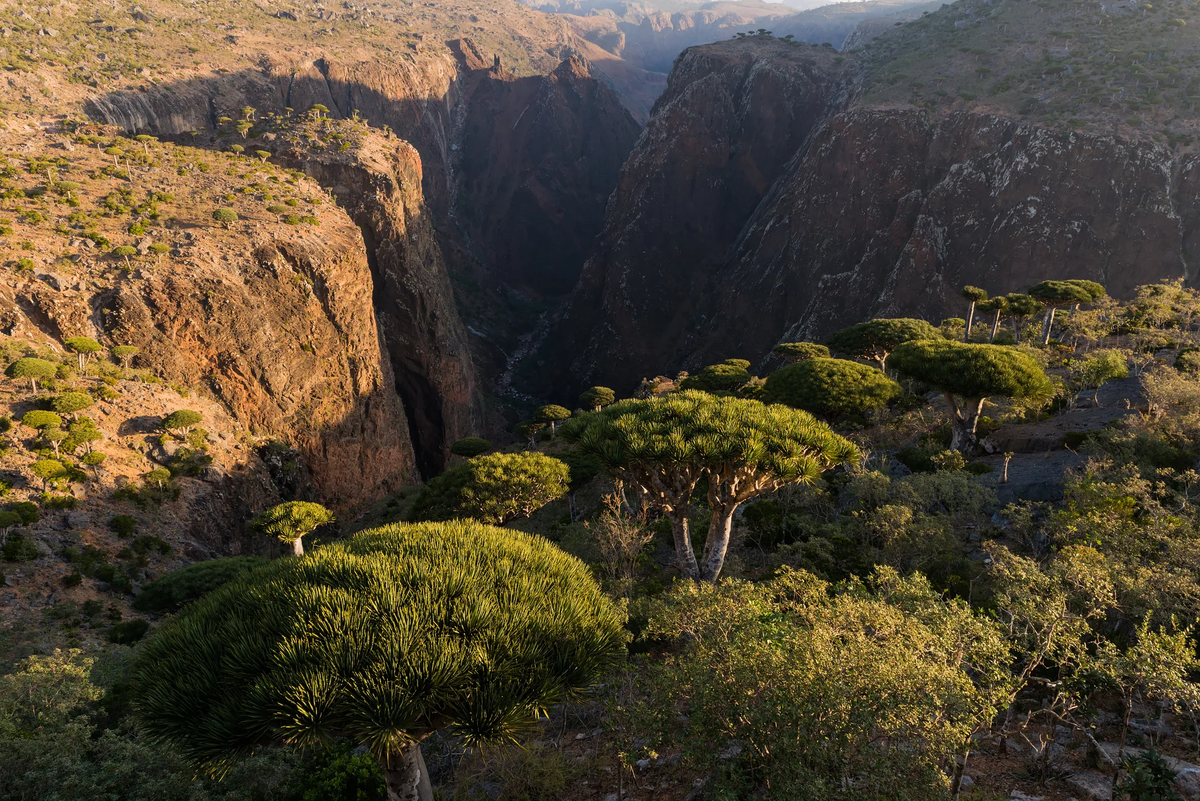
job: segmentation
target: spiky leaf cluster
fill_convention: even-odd
[[[698,391],[683,391],[661,398],[625,400],[603,409],[572,420],[564,426],[564,435],[608,469],[619,474],[638,467],[656,470],[669,465],[687,465],[716,473],[733,465],[747,467],[786,481],[813,480],[831,466],[854,458],[856,447],[807,412],[780,405],[766,405],[754,400],[717,396]]]
[[[538,452],[496,453],[475,457],[431,480],[419,495],[409,515],[412,521],[431,521],[470,518],[493,524],[501,524],[519,517],[525,517],[568,491],[569,469],[563,462]]]
[[[541,537],[462,521],[451,523],[385,526],[326,547],[306,559],[276,560],[233,581],[185,608],[146,643],[136,665],[137,710],[150,737],[177,744],[198,766],[219,775],[235,760],[274,740],[306,747],[348,737],[382,758],[440,728],[474,742],[503,740],[547,706],[588,686],[623,657],[625,613],[602,593],[585,565]]]
[[[983,344],[966,344],[941,339],[910,342],[897,349],[891,357],[891,365],[901,373],[937,389],[966,399],[977,399],[998,396],[1018,398],[1043,396],[1052,392],[1050,381],[1036,360],[1029,354],[1016,348]]]
[[[901,387],[878,370],[854,361],[818,357],[807,359],[780,369],[768,377],[765,390],[765,400],[808,411],[827,419],[838,419],[848,417],[861,417],[884,406],[901,393]]]

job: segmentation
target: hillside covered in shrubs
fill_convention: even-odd
[[[5,596],[42,610],[41,641],[9,635],[0,687],[1,799],[116,792],[118,797],[271,798],[769,798],[788,799],[1199,798],[1197,623],[1200,619],[1200,475],[1200,294],[1177,283],[1147,284],[1129,301],[1114,300],[1095,282],[1066,280],[999,297],[966,286],[961,319],[878,319],[851,326],[821,343],[781,343],[775,369],[760,377],[740,358],[644,382],[630,398],[597,386],[571,404],[532,408],[509,446],[473,436],[454,444],[450,469],[421,487],[404,489],[354,519],[275,493],[227,524],[244,530],[241,552],[170,570],[181,543],[166,535],[222,463],[208,408],[191,399],[159,416],[138,445],[107,423],[114,409],[154,378],[121,364],[128,351],[92,340],[8,347],[4,530]],[[58,546],[42,522],[62,517],[78,543]],[[134,455],[161,463],[133,474]],[[103,507],[105,521],[72,516]]]

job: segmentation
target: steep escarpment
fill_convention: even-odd
[[[414,459],[403,410],[392,389],[391,365],[379,340],[370,302],[370,279],[366,257],[352,229],[339,231],[306,231],[293,236],[274,236],[262,231],[254,245],[232,246],[201,236],[183,237],[170,268],[118,283],[111,291],[91,300],[108,340],[140,346],[139,363],[174,383],[205,388],[253,432],[280,438],[298,449],[315,477],[319,496],[338,507],[360,503],[415,477]]]
[[[544,340],[538,355],[525,364],[526,381],[537,387],[546,365],[559,365],[577,381],[601,380],[628,383],[631,376],[661,369],[663,352],[676,352],[696,310],[693,302],[703,294],[708,277],[721,265],[741,229],[770,190],[776,177],[819,123],[842,101],[846,77],[831,51],[821,48],[814,58],[782,42],[730,44],[690,50],[678,64],[649,124],[622,170],[600,240],[559,323]]]
[[[713,280],[708,324],[694,323],[693,334],[703,357],[727,350],[763,355],[781,338],[819,338],[855,319],[914,314],[934,319],[959,312],[958,289],[965,284],[983,286],[995,293],[1022,291],[1042,279],[1077,277],[1100,281],[1117,297],[1130,297],[1137,284],[1185,275],[1189,242],[1195,239],[1200,196],[1195,193],[1194,156],[1175,160],[1165,147],[1108,136],[1059,132],[996,116],[965,111],[935,120],[923,112],[863,109],[835,116],[817,135],[802,158],[782,177],[780,194],[761,208],[742,234],[737,249]],[[759,326],[737,325],[752,314]]]
[[[919,3],[914,0],[867,0],[826,4],[814,3],[823,7],[802,11],[783,3],[740,0],[729,2],[682,3],[666,2],[643,3],[624,0],[603,0],[597,3],[542,3],[537,0],[525,0],[536,7],[559,11],[581,41],[575,46],[607,77],[638,121],[645,124],[654,101],[665,90],[666,78],[680,52],[689,47],[720,41],[761,29],[770,29],[776,37],[814,43],[829,43],[840,50],[860,23],[870,21],[882,30],[936,8],[938,3]]]
[[[466,111],[459,147],[456,214],[480,259],[490,265],[496,279],[518,290],[539,297],[569,293],[591,245],[602,224],[605,205],[640,129],[614,93],[592,75],[586,62],[572,56],[546,77],[520,78],[493,68],[475,71],[466,92]]]
[[[84,127],[71,130],[51,129],[23,140],[23,159],[5,159],[3,239],[8,270],[0,292],[4,333],[16,336],[92,336],[104,344],[139,346],[135,364],[173,385],[198,389],[218,402],[254,437],[278,439],[299,450],[316,484],[307,491],[338,507],[364,502],[417,476],[414,455],[387,348],[373,310],[371,270],[359,228],[312,181],[255,158],[117,137],[111,130]]]
[[[390,130],[412,144],[420,158],[419,185],[400,174],[392,178],[421,194],[419,215],[435,238],[423,249],[424,270],[448,272],[457,279],[459,312],[475,336],[471,346],[489,378],[497,374],[520,336],[530,329],[544,301],[568,294],[603,220],[604,205],[615,184],[617,173],[640,129],[609,85],[593,76],[584,60],[572,56],[546,75],[522,75],[471,40],[463,39],[420,59],[395,62],[265,57],[259,68],[95,96],[84,105],[90,115],[133,132],[149,132],[217,148],[262,146],[271,151],[275,125],[261,122],[265,116],[296,117],[295,109],[324,108],[330,118],[363,121],[378,130]],[[442,458],[432,455],[445,445],[433,430],[461,431],[464,409],[450,413],[410,402],[415,427],[437,444],[417,444],[425,472],[438,469]],[[446,325],[463,326],[443,300],[451,298],[444,274],[433,284],[410,287],[407,301],[383,293],[376,299],[396,306],[396,315],[416,308],[437,309]],[[326,176],[321,181],[349,190],[337,196],[351,210],[376,206],[372,183]],[[433,386],[443,379],[430,377],[421,358],[419,371],[396,372],[401,385],[410,378]],[[417,349],[429,353],[458,347],[451,341],[433,335]],[[237,132],[236,122],[247,108],[252,110],[249,130]],[[459,388],[440,396],[460,395],[470,383],[457,368]],[[425,326],[415,322],[393,325],[393,330]],[[427,290],[434,294],[419,300],[412,293]],[[416,397],[429,393],[409,387]],[[368,195],[355,195],[361,185]]]
[[[573,388],[597,382],[627,387],[647,374],[690,368],[733,356],[761,360],[781,338],[819,338],[847,324],[875,315],[957,316],[962,311],[957,289],[968,282],[997,293],[1021,290],[1044,278],[1091,278],[1123,297],[1138,284],[1193,275],[1197,211],[1195,125],[1190,94],[1200,83],[1191,39],[1180,38],[1184,26],[1113,6],[1083,14],[1071,3],[970,2],[955,4],[875,38],[859,52],[830,57],[828,50],[755,37],[691,49],[682,57],[643,137],[627,163],[598,244],[564,315],[551,325],[523,375],[569,369]],[[759,158],[771,148],[748,139],[750,158],[737,159],[745,120],[791,119],[804,109],[803,136],[790,138],[770,161]],[[749,92],[737,81],[759,72],[775,74],[778,87],[815,83],[824,102],[804,107],[787,91]],[[713,97],[740,97],[745,109],[738,115],[715,113]],[[1196,10],[1176,4],[1167,10],[1185,22]],[[1108,47],[1102,60],[1089,45]]]
[[[454,296],[421,189],[422,165],[416,149],[405,141],[371,131],[368,127],[324,121],[289,130],[278,157],[297,165],[329,190],[360,228],[371,269],[372,288],[370,301],[381,328],[384,346],[392,364],[390,374],[409,420],[409,431],[420,468],[426,476],[440,472],[449,456],[449,444],[476,431],[481,417],[479,395],[465,331],[455,307]],[[331,148],[324,139],[341,143]]]

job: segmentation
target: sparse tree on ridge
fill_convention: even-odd
[[[1028,294],[1012,293],[1005,296],[1006,305],[1005,314],[1013,320],[1014,328],[1014,340],[1018,345],[1021,341],[1021,330],[1028,319],[1043,309],[1042,303]]]
[[[36,462],[31,465],[30,469],[33,474],[43,482],[43,491],[48,490],[49,482],[56,480],[62,477],[66,474],[66,468],[61,462],[55,459],[44,459]]]
[[[1007,310],[1008,306],[1008,302],[1006,296],[994,296],[978,302],[976,305],[976,309],[981,312],[990,313],[994,315],[990,325],[989,338],[989,342],[994,342],[999,330],[1000,324],[1003,316]]]
[[[942,339],[909,342],[897,349],[893,355],[893,365],[900,373],[942,391],[949,407],[952,432],[951,450],[969,451],[976,443],[976,428],[985,400],[997,396],[1020,398],[1048,395],[1052,386],[1039,364],[1027,353],[1015,348],[992,345],[957,343]]]
[[[968,314],[965,320],[965,328],[963,341],[968,343],[974,322],[974,318],[977,304],[988,299],[988,293],[984,290],[978,287],[967,285],[962,288],[960,295],[969,302],[969,309]]]
[[[1046,308],[1041,339],[1043,345],[1048,345],[1054,322],[1055,312],[1059,307],[1090,302],[1092,298],[1092,292],[1077,283],[1065,281],[1056,281],[1048,280],[1031,287],[1027,294],[1037,300]]]
[[[527,441],[529,449],[533,449],[536,444],[536,436],[546,427],[546,423],[533,420],[535,421],[523,421],[516,426],[516,433]]]
[[[616,400],[615,393],[612,389],[600,386],[595,386],[583,392],[580,396],[579,400],[583,407],[590,410],[598,411],[607,406],[612,404]]]
[[[203,419],[199,412],[184,409],[176,411],[164,417],[161,424],[164,430],[186,437]]]
[[[54,363],[39,358],[29,357],[24,357],[15,361],[7,367],[5,373],[7,377],[18,379],[28,378],[33,392],[37,393],[37,380],[54,378],[58,370]]]
[[[827,343],[831,351],[847,357],[864,359],[875,362],[881,371],[886,371],[888,356],[903,343],[914,340],[933,339],[941,337],[940,331],[925,320],[907,318],[885,318],[871,320],[851,326],[835,333]]]
[[[571,411],[559,405],[550,404],[542,407],[536,411],[535,416],[536,421],[549,424],[551,433],[551,440],[555,437],[558,423],[571,417]]]
[[[90,395],[80,392],[66,392],[54,398],[52,405],[55,412],[68,416],[72,419],[76,418],[78,413],[92,406],[94,402]]]
[[[110,353],[121,362],[123,369],[129,370],[131,360],[141,351],[139,347],[128,345],[118,345],[110,349]]]

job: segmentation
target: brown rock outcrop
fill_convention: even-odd
[[[421,232],[431,232],[437,241],[419,245],[427,273],[444,267],[471,291],[458,296],[459,311],[474,333],[472,345],[486,378],[498,373],[517,340],[537,319],[529,301],[565,296],[574,284],[587,252],[602,225],[604,209],[620,168],[640,130],[613,90],[592,75],[585,61],[571,56],[550,74],[519,77],[464,38],[416,59],[400,61],[266,58],[260,68],[96,96],[84,104],[89,116],[128,130],[180,137],[191,130],[218,130],[221,115],[237,116],[242,106],[279,113],[324,104],[333,118],[359,117],[377,128],[388,127],[417,149],[420,199],[410,193],[419,187],[399,173],[390,179],[410,194],[404,204],[420,203]],[[408,286],[406,300],[377,293],[375,299],[415,313],[453,315],[446,275]],[[366,232],[373,227],[360,210],[375,206],[373,181],[382,180],[390,166],[379,164],[377,176],[364,180],[312,173],[328,185],[339,182],[350,192],[337,195]],[[450,411],[407,403],[416,429],[461,432],[474,411],[465,407]],[[428,373],[402,371],[396,361],[397,382],[429,382],[431,390],[408,388],[414,396],[434,392],[444,399],[464,393],[472,383],[458,367],[449,372],[457,379],[431,379]],[[449,343],[434,338],[414,347],[427,354],[454,347],[462,322],[440,322],[454,328]],[[417,442],[424,473],[439,469],[441,457],[429,455],[444,445]],[[388,328],[433,331],[426,319]],[[436,385],[444,380],[459,381],[457,390],[442,392]],[[438,360],[417,359],[422,370]],[[352,194],[359,185],[369,194],[360,198]]]
[[[341,226],[328,220],[320,229],[283,234],[269,230],[235,244],[195,234],[190,246],[163,268],[120,283],[90,300],[111,340],[140,346],[139,362],[172,383],[205,388],[254,434],[277,436],[295,445],[311,468],[321,500],[340,507],[363,503],[417,476],[403,409],[392,388],[391,363],[372,310],[370,272],[357,230],[344,216]]]
[[[422,163],[413,145],[391,136],[368,134],[352,151],[340,152],[322,147],[314,151],[297,147],[280,153],[328,189],[360,228],[370,267],[371,294],[360,299],[374,306],[391,366],[391,377],[408,416],[410,436],[420,469],[428,476],[440,472],[449,456],[448,445],[477,431],[482,411],[465,330],[455,307],[454,296],[422,192]]]

